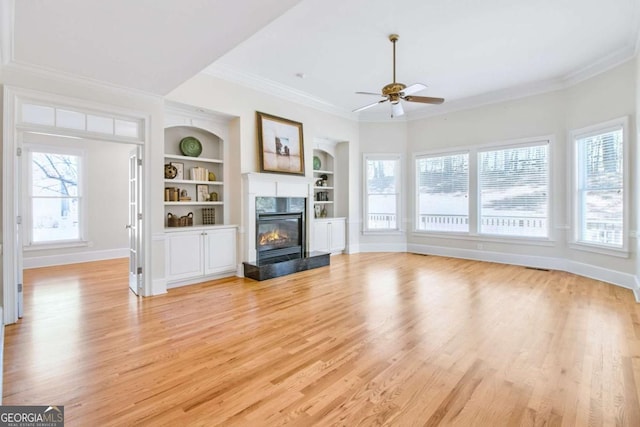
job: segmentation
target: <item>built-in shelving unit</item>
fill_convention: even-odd
[[[334,193],[334,184],[335,180],[334,169],[334,158],[332,154],[327,151],[320,149],[313,149],[313,160],[314,168],[313,172],[314,182],[314,199],[313,203],[314,207],[314,218],[325,218],[334,216],[334,204],[335,200]]]
[[[222,138],[210,131],[190,124],[167,126],[165,130],[165,152],[164,157],[165,165],[170,164],[178,168],[178,176],[172,179],[165,177],[164,184],[165,228],[173,229],[178,227],[169,227],[168,216],[181,218],[192,214],[193,220],[189,223],[195,226],[212,226],[224,224],[224,151]],[[199,141],[203,150],[199,156],[186,156],[181,153],[180,142],[184,137],[194,137]],[[206,208],[213,209],[215,219],[213,224],[203,218],[212,212],[204,213]],[[195,168],[200,168],[205,178],[193,176]]]

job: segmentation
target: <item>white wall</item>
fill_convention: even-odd
[[[358,167],[357,172],[361,184],[364,188],[364,173],[363,154],[400,154],[402,158],[401,170],[403,174],[402,186],[404,190],[401,202],[401,210],[400,217],[402,232],[398,233],[369,233],[361,235],[359,247],[360,251],[367,252],[406,251],[406,231],[411,229],[411,215],[407,209],[406,196],[409,187],[411,159],[406,154],[408,150],[408,127],[406,121],[391,121],[379,123],[362,122],[359,127],[362,153],[357,160]],[[358,215],[358,229],[363,231],[364,203],[364,196],[362,195],[359,200],[360,208]]]
[[[568,133],[573,129],[600,123],[617,117],[628,116],[632,119],[636,117],[636,61],[632,60],[595,77],[565,89],[530,97],[414,121],[408,122],[408,149],[409,157],[416,153],[542,136],[552,136],[552,214],[553,224],[551,244],[547,246],[527,245],[474,238],[452,239],[410,233],[408,237],[409,248],[464,257],[485,259],[566,269],[612,281],[628,286],[636,271],[636,243],[632,238],[630,245],[632,252],[628,258],[603,255],[570,249],[567,243],[571,204],[568,179],[571,162],[568,156]],[[635,124],[631,122],[632,172],[636,171]],[[635,230],[637,213],[635,195],[632,195],[631,230]],[[408,199],[408,208],[413,212],[413,197]],[[634,174],[631,181],[633,190],[637,181]],[[410,194],[414,194],[414,188],[409,186]],[[368,142],[362,137],[362,146]],[[477,250],[480,243],[483,249]]]
[[[83,194],[86,198],[88,211],[86,217],[88,246],[52,249],[28,250],[24,251],[24,267],[29,268],[122,257],[128,257],[128,233],[125,227],[128,223],[128,162],[130,150],[135,149],[132,145],[99,141],[81,140],[33,134],[25,134],[24,142],[28,144],[76,148],[83,149],[87,160],[82,170],[86,173],[86,187]]]
[[[230,182],[226,183],[230,197],[231,223],[240,225],[245,213],[242,199],[241,174],[260,171],[256,129],[256,111],[286,118],[303,124],[304,152],[306,177],[312,177],[313,140],[318,139],[326,139],[336,141],[345,141],[349,146],[349,162],[359,159],[359,131],[357,122],[323,112],[271,95],[203,74],[199,74],[179,87],[166,96],[170,100],[200,107],[238,117],[232,123],[231,136],[230,159],[225,159],[225,165],[234,169],[230,171]],[[348,217],[357,218],[359,207],[360,180],[356,174],[350,174],[347,182],[349,194],[353,197],[349,199]],[[245,247],[246,232],[241,225],[239,238],[240,252],[243,256],[242,261],[249,259]],[[350,228],[349,244],[357,245],[358,234]]]

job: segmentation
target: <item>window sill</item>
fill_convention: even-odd
[[[500,237],[488,235],[480,235],[461,232],[439,233],[420,231],[415,230],[412,235],[416,237],[426,237],[442,239],[464,240],[468,241],[488,243],[511,244],[552,247],[556,244],[555,240],[547,238],[535,238],[519,237],[515,236],[511,237]]]
[[[23,250],[26,251],[51,250],[54,249],[60,249],[91,246],[91,242],[87,241],[74,241],[72,242],[60,242],[42,243],[27,245],[23,246]]]
[[[576,250],[584,251],[589,252],[621,258],[629,258],[629,253],[628,249],[616,248],[611,248],[611,247],[595,245],[581,242],[569,242],[569,248]]]
[[[401,230],[378,230],[380,231],[372,230],[364,230],[363,232],[362,230],[362,235],[402,235],[406,234],[405,231]]]

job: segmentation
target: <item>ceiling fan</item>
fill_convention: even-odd
[[[444,98],[438,98],[412,95],[427,88],[424,84],[417,83],[407,86],[404,84],[396,82],[396,43],[399,38],[398,34],[390,34],[389,39],[393,45],[393,83],[388,84],[382,88],[382,94],[370,92],[355,92],[359,94],[382,96],[384,98],[374,103],[353,110],[353,112],[358,112],[388,101],[391,103],[391,117],[395,117],[403,115],[404,111],[400,100],[430,104],[443,104]]]

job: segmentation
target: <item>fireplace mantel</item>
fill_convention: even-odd
[[[262,173],[244,173],[243,178],[244,221],[245,229],[244,237],[245,239],[244,245],[245,251],[243,258],[250,262],[256,262],[256,248],[255,244],[256,220],[255,203],[256,197],[303,197],[307,199],[306,206],[306,216],[305,221],[308,229],[312,219],[313,185],[314,179],[311,177],[291,175]],[[306,232],[309,237],[309,231],[307,228]],[[309,239],[307,239],[307,246],[309,243]]]

